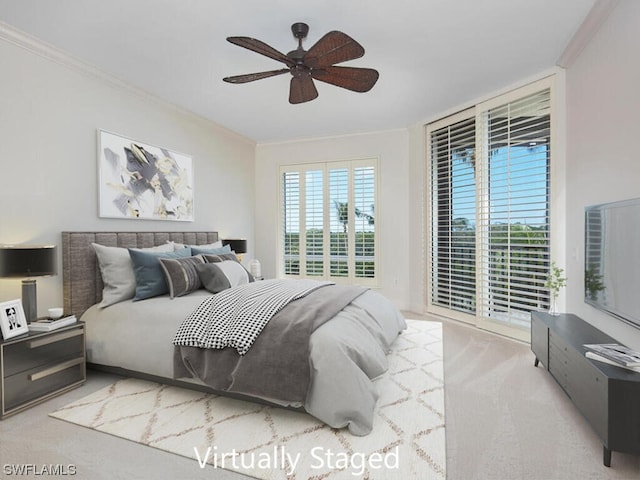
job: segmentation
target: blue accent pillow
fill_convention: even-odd
[[[207,254],[213,255],[217,255],[231,252],[231,248],[229,244],[219,248],[200,248],[192,245],[191,249],[192,255]]]
[[[134,273],[136,280],[136,285],[134,301],[140,300],[168,293],[169,289],[158,258],[169,258],[174,259],[188,257],[192,256],[190,248],[186,248],[173,252],[148,252],[130,248],[129,253],[133,266]]]

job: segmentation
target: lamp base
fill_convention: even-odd
[[[30,279],[26,279],[22,281],[22,302],[26,320],[28,324],[37,319],[37,307],[36,284],[36,280]]]

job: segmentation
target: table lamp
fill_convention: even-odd
[[[0,277],[7,278],[22,278],[22,300],[25,316],[28,323],[37,319],[37,308],[36,281],[34,277],[56,275],[56,267],[57,249],[55,245],[0,245]]]
[[[222,242],[223,245],[229,245],[232,251],[234,251],[240,262],[242,261],[242,254],[247,253],[247,239],[223,239]]]

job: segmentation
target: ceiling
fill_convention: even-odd
[[[243,0],[229,1],[193,0],[0,0],[0,20],[104,71],[132,85],[156,95],[260,143],[403,128],[552,68],[593,6],[596,0],[376,0],[327,0],[311,2],[296,0]],[[227,36],[252,36],[285,53],[298,46],[289,27],[299,21],[309,24],[311,30],[303,46],[307,49],[329,30],[345,31],[366,48],[364,57],[344,64],[378,69],[381,78],[369,93],[356,93],[317,81],[318,99],[294,106],[288,103],[289,75],[284,75],[238,85],[223,82],[222,77],[282,68],[283,64],[224,41]]]

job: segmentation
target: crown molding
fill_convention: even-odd
[[[255,145],[255,141],[196,113],[140,88],[134,86],[102,70],[91,64],[73,56],[31,35],[4,22],[0,21],[0,39],[8,42],[41,57],[70,69],[76,72],[138,97],[142,99],[173,111],[191,120],[208,123],[224,134]]]
[[[569,68],[575,61],[586,46],[592,39],[605,21],[618,4],[620,0],[597,0],[572,38],[561,55],[556,61],[556,65],[563,68]]]

